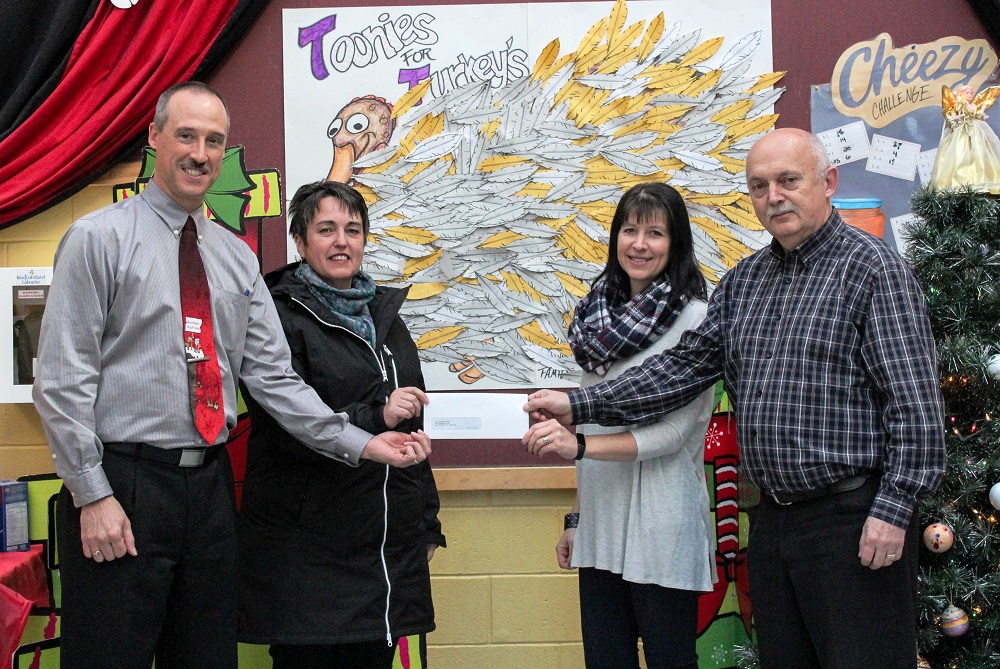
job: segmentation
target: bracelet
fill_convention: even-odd
[[[579,519],[579,512],[573,512],[565,514],[564,519],[564,530],[578,527]]]
[[[578,431],[576,433],[576,438],[578,447],[578,451],[575,460],[582,460],[586,449],[586,444],[585,435]]]

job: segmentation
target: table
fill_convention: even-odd
[[[43,547],[40,543],[31,546],[29,551],[0,553],[0,662],[9,661],[19,644],[32,605],[48,606],[50,598],[45,566],[43,559]]]

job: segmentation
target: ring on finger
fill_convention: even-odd
[[[546,445],[550,443],[550,437],[548,436],[544,436],[542,439],[542,443]]]
[[[98,549],[93,551],[92,554],[95,559],[103,559],[103,555],[102,551]]]
[[[896,558],[896,553],[886,554],[886,559],[890,561],[894,561]]]

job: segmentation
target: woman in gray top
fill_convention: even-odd
[[[704,439],[714,400],[711,388],[686,406],[651,424],[626,428],[583,425],[573,434],[553,420],[536,423],[524,437],[529,451],[541,455],[554,451],[566,459],[577,458],[577,499],[556,548],[559,565],[565,569],[578,568],[584,651],[587,669],[639,669],[637,642],[641,637],[648,669],[697,668],[696,638],[698,593],[711,590],[716,577],[712,561],[714,538],[704,471]],[[706,315],[706,286],[695,257],[688,213],[680,195],[670,185],[647,182],[630,189],[621,199],[611,224],[608,263],[578,306],[569,329],[569,342],[583,371],[581,386],[589,386],[618,376],[622,371],[676,344],[683,332],[696,327]]]

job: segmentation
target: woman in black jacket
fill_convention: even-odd
[[[428,461],[400,470],[365,459],[355,468],[330,460],[299,444],[244,392],[252,419],[240,523],[241,641],[270,645],[275,668],[375,669],[391,667],[398,638],[434,630],[428,563],[436,547],[446,545],[437,516],[440,501]],[[422,428],[421,408],[426,398],[416,347],[398,313],[407,291],[379,286],[360,269],[369,225],[365,202],[356,190],[337,182],[318,182],[300,187],[290,204],[291,232],[303,260],[266,275],[292,354],[294,368],[332,409],[349,413],[351,423],[374,434],[394,429],[406,433]]]

